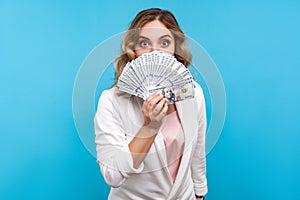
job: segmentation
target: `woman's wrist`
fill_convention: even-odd
[[[158,133],[159,129],[153,128],[149,126],[145,125],[143,125],[140,129],[138,133],[137,133],[135,137],[139,138],[140,139],[144,139],[148,140],[149,139],[154,139],[152,138],[156,137],[157,133]]]
[[[142,128],[144,128],[148,130],[149,132],[153,134],[154,133],[158,133],[158,132],[160,128],[162,123],[154,122],[150,122],[148,123],[144,123],[142,126]]]

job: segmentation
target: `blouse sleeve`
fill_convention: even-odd
[[[192,163],[191,167],[192,173],[192,177],[194,184],[194,190],[196,195],[200,196],[204,196],[207,192],[206,168],[206,158],[205,145],[206,123],[207,123],[206,116],[206,108],[205,101],[202,89],[200,85],[196,84],[196,93],[195,97],[197,100],[198,111],[197,115],[198,119],[198,134],[196,143],[196,147],[192,158]]]
[[[97,161],[100,166],[101,172],[107,184],[108,184],[112,187],[118,187],[122,185],[130,175],[136,173],[140,173],[143,169],[143,162],[137,170],[133,166],[133,162],[132,157],[130,151],[128,147],[128,142],[125,131],[122,125],[122,121],[119,114],[117,110],[112,103],[113,95],[112,89],[103,92],[99,100],[98,105],[97,111],[94,118],[95,138],[96,147],[97,155]]]

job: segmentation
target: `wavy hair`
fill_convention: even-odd
[[[114,85],[116,85],[119,77],[121,74],[126,64],[136,58],[135,50],[134,49],[139,40],[139,36],[141,28],[146,24],[155,20],[158,20],[165,25],[168,30],[173,34],[175,42],[175,49],[174,56],[179,62],[183,63],[185,67],[188,67],[191,62],[192,57],[190,51],[186,47],[186,38],[177,21],[173,14],[169,11],[156,8],[152,8],[150,9],[144,10],[138,13],[131,23],[127,31],[124,35],[123,39],[122,44],[121,54],[114,59],[115,71],[116,69],[115,76],[115,81]]]

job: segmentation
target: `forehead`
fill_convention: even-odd
[[[170,35],[168,36],[173,37],[172,34],[169,29],[167,29],[165,25],[161,22],[157,20],[153,20],[155,21],[149,22],[142,27],[140,32],[140,36],[142,36],[150,38],[158,38],[164,35]]]

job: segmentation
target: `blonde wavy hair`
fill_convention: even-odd
[[[123,39],[122,44],[121,54],[114,59],[115,71],[116,69],[115,76],[115,80],[114,87],[117,83],[118,79],[122,72],[126,64],[136,58],[135,50],[134,49],[139,40],[139,36],[141,28],[146,24],[155,20],[158,20],[166,26],[174,36],[175,44],[175,50],[174,55],[178,61],[182,63],[187,67],[190,65],[192,57],[190,52],[186,46],[186,38],[177,21],[173,14],[169,11],[156,8],[152,8],[150,9],[144,10],[138,13],[131,23],[127,31],[124,35]]]

